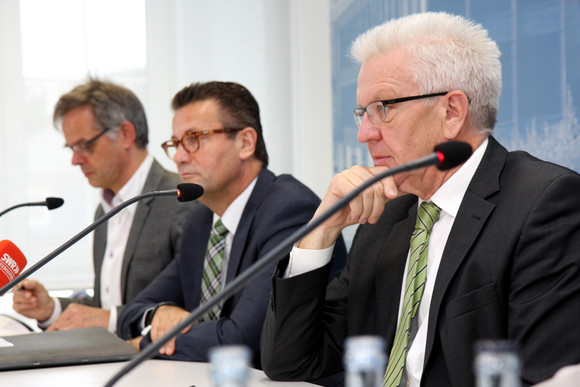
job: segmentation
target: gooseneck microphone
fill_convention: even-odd
[[[152,192],[157,194],[152,196],[177,196],[177,201],[184,202],[193,201],[201,197],[204,192],[203,187],[197,184],[187,183],[182,183],[177,186],[177,189],[173,190],[163,191],[156,191]]]
[[[46,206],[50,210],[58,208],[63,205],[64,201],[62,198],[47,197],[45,201],[41,202],[24,203],[13,206],[1,212],[0,211],[0,216],[1,216],[15,209],[20,207],[31,206]]]
[[[255,263],[224,287],[222,291],[209,299],[190,313],[187,317],[156,341],[147,346],[108,381],[105,387],[111,387],[121,378],[145,360],[153,356],[166,343],[183,330],[224,300],[230,297],[240,290],[274,262],[290,251],[293,245],[333,215],[366,189],[384,178],[401,173],[428,166],[434,165],[441,170],[449,170],[463,163],[471,156],[472,150],[471,145],[461,142],[447,142],[436,146],[432,154],[400,166],[388,170],[371,178],[344,196],[316,218],[293,233],[272,250],[259,259]]]
[[[46,203],[46,207],[50,210],[55,209],[63,205],[64,201],[62,198],[58,198],[48,197],[45,202],[41,202],[40,204],[42,204]]]
[[[126,201],[115,207],[55,250],[5,285],[0,290],[0,296],[2,296],[20,282],[35,272],[81,239],[100,225],[115,215],[128,206],[136,202],[147,198],[154,197],[170,196],[177,197],[178,201],[183,202],[197,200],[203,193],[203,189],[200,185],[194,184],[182,183],[177,186],[177,189],[160,191],[154,191],[138,195]]]

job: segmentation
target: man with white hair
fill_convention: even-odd
[[[475,151],[465,163],[447,171],[429,168],[398,174],[373,186],[303,239],[277,269],[262,338],[262,364],[267,375],[276,380],[313,380],[342,372],[344,338],[359,335],[377,335],[384,338],[389,359],[384,378],[384,386],[473,386],[473,346],[480,339],[501,339],[513,341],[519,348],[522,384],[529,385],[547,379],[562,366],[580,362],[580,331],[566,328],[580,326],[580,212],[575,196],[580,190],[580,176],[573,171],[537,159],[524,152],[509,152],[490,135],[496,122],[501,88],[500,52],[483,27],[464,18],[443,13],[423,13],[390,21],[361,34],[352,47],[353,56],[361,63],[357,92],[358,107],[354,111],[359,141],[367,144],[375,167],[356,166],[335,176],[316,214],[321,213],[354,188],[379,173],[431,153],[435,145],[450,141],[463,141]],[[334,241],[345,226],[360,223],[344,272],[327,287],[325,280]],[[307,260],[312,270],[295,272],[296,262]]]

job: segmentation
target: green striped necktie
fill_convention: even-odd
[[[221,285],[221,281],[222,265],[225,248],[225,237],[228,232],[227,228],[223,224],[219,218],[212,229],[210,234],[204,262],[204,267],[202,275],[201,294],[201,299],[200,304],[204,304],[207,300],[219,292]],[[216,305],[199,320],[204,321],[217,319],[221,308],[220,305]]]
[[[395,337],[383,383],[385,387],[395,387],[399,385],[403,374],[409,339],[411,322],[417,312],[424,290],[427,272],[428,245],[430,233],[434,224],[438,220],[441,209],[431,202],[423,202],[419,207],[415,228],[411,238],[409,266],[405,283],[405,290],[402,309]]]

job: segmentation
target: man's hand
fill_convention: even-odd
[[[140,344],[143,338],[143,336],[139,336],[132,339],[125,341],[129,344],[138,352],[140,352]]]
[[[85,305],[75,303],[71,303],[47,330],[47,331],[64,330],[87,327],[101,326],[108,330],[110,312],[102,309]]]
[[[38,281],[31,279],[24,279],[16,288],[13,297],[13,309],[18,313],[29,318],[33,318],[40,322],[48,320],[52,314],[54,307],[54,301],[49,295],[47,290]]]
[[[164,305],[159,307],[155,313],[151,325],[151,332],[150,330],[151,340],[154,342],[163,336],[188,316],[189,312],[179,307],[171,305]],[[172,339],[159,349],[159,353],[169,356],[173,355],[175,351],[175,337]],[[191,325],[181,331],[182,334],[186,333],[191,329]]]
[[[365,190],[341,210],[324,222],[321,226],[314,230],[299,242],[298,247],[305,249],[323,249],[332,246],[344,228],[353,224],[376,223],[382,214],[386,202],[397,197],[399,192],[392,176],[382,180]],[[322,201],[313,218],[315,218],[333,205],[348,193],[374,176],[386,171],[387,167],[374,167],[368,168],[355,166],[334,176]]]

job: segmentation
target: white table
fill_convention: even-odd
[[[112,363],[34,369],[0,372],[0,387],[65,387],[69,386],[80,387],[102,387],[126,364],[126,362]],[[163,360],[147,360],[118,381],[114,386],[123,387],[151,386],[174,387],[212,387],[210,376],[208,363],[203,363]],[[305,387],[314,385],[303,382],[275,382],[268,379],[262,371],[252,369],[250,373],[250,381],[249,386],[263,386],[284,387],[288,386]]]
[[[79,387],[102,387],[127,363],[123,362],[44,368],[0,372],[0,387],[66,387],[70,386]],[[209,363],[203,363],[161,360],[147,360],[118,381],[114,386],[125,387],[141,386],[184,387],[212,387],[209,371]],[[304,382],[276,382],[269,380],[262,371],[251,369],[249,386],[308,386],[312,387],[314,385]],[[12,294],[8,293],[4,297],[0,297],[0,313],[14,316],[36,328],[35,322],[18,315],[12,310]]]

